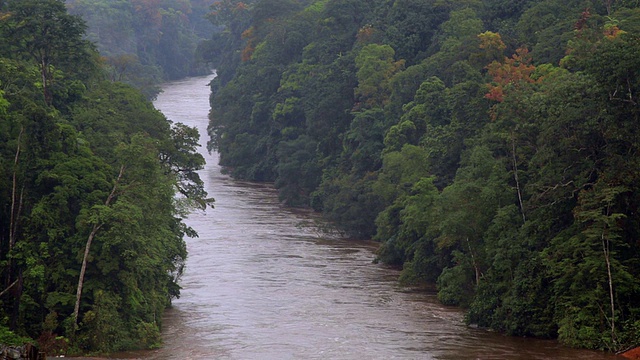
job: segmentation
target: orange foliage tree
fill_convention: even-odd
[[[505,57],[502,62],[494,61],[489,64],[486,68],[489,74],[492,78],[492,82],[487,85],[489,92],[485,94],[485,98],[501,102],[504,100],[505,90],[509,87],[518,88],[523,84],[537,82],[530,76],[535,70],[535,66],[530,63],[532,59],[527,48],[523,47],[516,50],[516,53],[510,58]]]

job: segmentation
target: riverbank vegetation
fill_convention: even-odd
[[[211,19],[224,29],[201,48],[219,71],[213,87],[209,148],[220,152],[220,161],[236,178],[274,182],[284,203],[294,206],[310,206],[321,212],[348,236],[380,240],[378,261],[402,267],[402,281],[436,283],[442,303],[467,307],[467,321],[512,335],[556,338],[571,346],[616,351],[640,344],[640,155],[640,97],[640,3],[628,0],[393,0],[278,0],[246,1],[224,0],[215,2]]]
[[[179,293],[178,281],[187,255],[183,237],[196,235],[182,221],[188,209],[205,207],[210,202],[195,171],[203,167],[204,159],[196,151],[198,134],[195,129],[168,121],[141,93],[128,85],[111,81],[110,68],[104,64],[95,46],[85,38],[86,25],[79,17],[68,14],[62,0],[0,0],[0,337],[3,343],[20,343],[33,338],[50,356],[63,349],[105,352],[130,348],[158,346],[163,311]]]

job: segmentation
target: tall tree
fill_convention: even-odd
[[[20,1],[8,1],[9,16],[1,24],[6,27],[4,31],[6,35],[21,40],[11,43],[19,56],[31,58],[40,70],[42,91],[45,102],[51,106],[53,99],[55,83],[60,74],[57,70],[77,70],[91,62],[89,52],[92,47],[83,37],[86,26],[80,17],[68,15],[64,2],[60,0],[22,0]]]

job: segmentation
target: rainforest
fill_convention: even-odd
[[[433,285],[441,303],[465,308],[466,323],[515,336],[557,339],[568,346],[619,352],[640,344],[640,0],[217,0],[0,0],[0,344],[35,342],[49,354],[72,352],[103,352],[160,346],[163,311],[179,293],[186,255],[185,237],[198,235],[182,221],[189,211],[213,206],[197,172],[205,163],[196,150],[200,135],[194,128],[169,121],[150,104],[163,81],[217,70],[212,82],[208,148],[220,154],[220,163],[234,179],[273,183],[283,205],[315,209],[326,221],[326,227],[351,239],[373,239],[379,243],[375,261],[401,269],[400,281],[407,286]]]
[[[181,221],[189,210],[211,205],[196,171],[204,165],[203,157],[194,151],[199,139],[197,130],[178,123],[171,123],[155,109],[142,92],[125,83],[112,81],[110,68],[86,36],[87,25],[80,17],[69,14],[64,2],[56,0],[0,1],[0,282],[0,344],[37,343],[40,350],[50,355],[71,352],[108,352],[120,349],[159,346],[163,311],[179,293],[179,280],[187,253],[183,237],[197,235]]]
[[[210,19],[223,29],[201,47],[219,73],[213,83],[209,148],[220,152],[220,163],[238,179],[273,182],[283,203],[316,209],[346,236],[380,241],[377,261],[402,268],[401,281],[408,284],[436,284],[440,302],[467,308],[466,322],[512,335],[554,338],[570,346],[618,351],[640,344],[640,177],[639,166],[640,126],[640,2],[623,0],[481,0],[332,0],[310,1],[280,0],[240,2],[225,0],[214,3]]]

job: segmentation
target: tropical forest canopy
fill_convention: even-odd
[[[112,81],[112,68],[103,62],[94,45],[87,40],[87,27],[80,17],[69,14],[62,0],[0,0],[0,343],[9,344],[35,340],[50,355],[69,349],[80,351],[106,351],[159,345],[162,312],[179,293],[178,279],[183,271],[186,249],[183,237],[196,234],[181,221],[189,209],[206,207],[209,202],[196,171],[204,165],[204,158],[196,152],[199,135],[196,129],[168,121],[141,93],[128,85]]]
[[[554,338],[572,346],[615,351],[640,344],[640,8],[638,0],[276,0],[248,1],[225,0],[214,2],[210,19],[221,28],[200,50],[215,64],[209,148],[220,152],[220,161],[236,178],[274,182],[282,201],[293,206],[310,206],[321,212],[340,230],[351,237],[376,239],[381,243],[377,260],[402,267],[402,279],[408,283],[436,283],[441,302],[467,307],[467,322],[515,335]]]
[[[158,85],[162,81],[179,79],[188,76],[208,73],[210,69],[196,54],[198,43],[210,37],[215,28],[212,23],[206,19],[206,15],[213,0],[66,0],[68,11],[72,14],[81,16],[87,23],[86,38],[96,44],[112,80],[126,82],[140,89],[150,98],[154,97],[159,90]]]

